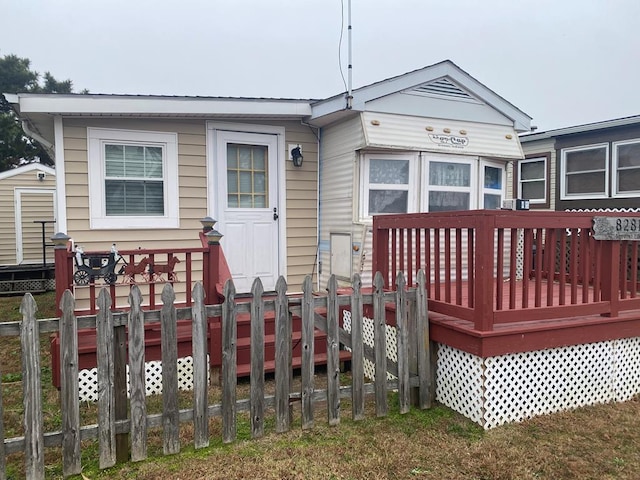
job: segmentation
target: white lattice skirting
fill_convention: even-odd
[[[436,400],[488,429],[507,423],[520,421],[538,415],[561,411],[598,403],[627,401],[640,392],[640,338],[632,338],[490,357],[484,359],[442,344],[438,344],[437,365]],[[391,360],[397,361],[396,328],[387,326],[387,355]],[[363,332],[365,342],[373,348],[373,320],[364,317]],[[372,379],[376,376],[373,362],[365,361],[365,375]],[[345,310],[343,321],[345,330],[350,331],[351,313]]]
[[[79,399],[82,401],[98,401],[97,367],[90,369],[84,369],[79,371]],[[145,363],[145,379],[146,395],[162,394],[162,365],[160,361],[151,361]],[[193,362],[192,357],[178,358],[177,364],[178,370],[178,388],[181,390],[189,390],[193,389]],[[127,384],[129,384],[129,369],[127,365]]]
[[[437,366],[437,400],[455,410],[488,429],[510,422],[520,421],[537,415],[571,409],[586,405],[615,401],[627,401],[640,392],[640,338],[631,338],[491,357],[485,359],[439,344]]]

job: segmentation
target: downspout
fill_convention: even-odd
[[[322,270],[321,254],[320,250],[321,234],[322,203],[321,178],[323,173],[322,164],[322,157],[321,128],[318,128],[318,178],[317,182],[318,182],[317,188],[318,194],[317,237],[317,260],[316,258],[317,266],[317,290],[320,291],[321,276]]]
[[[34,139],[44,147],[51,156],[55,159],[55,149],[54,144],[48,141],[39,134],[30,129],[27,120],[22,120],[21,123],[23,131],[29,136]]]
[[[56,116],[54,119],[54,129],[55,153],[54,157],[55,161],[56,179],[56,228],[58,232],[62,232],[68,234],[67,229],[67,216],[66,209],[67,205],[66,198],[65,171],[64,141],[63,126],[63,120],[61,116]]]

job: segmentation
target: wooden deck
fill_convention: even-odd
[[[615,316],[608,316],[611,301],[601,299],[599,292],[590,285],[562,284],[558,281],[538,281],[534,278],[526,281],[522,280],[508,284],[508,288],[502,291],[500,297],[494,292],[493,316],[492,329],[488,331],[478,330],[473,320],[460,318],[443,312],[451,311],[449,301],[458,306],[470,305],[469,285],[463,281],[460,296],[452,295],[446,303],[444,293],[445,285],[432,285],[432,295],[429,301],[431,339],[479,356],[484,357],[578,344],[640,336],[640,296],[635,292],[627,291],[624,299],[617,300],[624,303],[626,309]]]

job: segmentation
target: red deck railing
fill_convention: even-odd
[[[209,242],[205,232],[200,233],[201,246],[189,248],[170,248],[119,250],[119,254],[129,266],[139,265],[143,259],[147,259],[150,265],[163,265],[169,263],[174,256],[179,262],[174,266],[178,282],[186,284],[185,290],[190,293],[194,282],[201,281],[205,290],[207,304],[219,304],[222,285],[231,275],[220,245],[216,242]],[[71,243],[62,248],[56,248],[55,253],[56,285],[56,302],[58,306],[65,290],[88,289],[88,308],[76,311],[77,314],[96,314],[96,299],[100,289],[108,284],[103,276],[91,277],[85,285],[79,285],[74,280],[74,275],[78,270],[75,259],[76,253],[71,250]],[[165,274],[161,281],[149,277],[149,269],[132,274],[127,281],[125,273],[119,273],[125,262],[119,262],[115,267],[116,281],[109,285],[111,297],[116,300],[119,287],[127,286],[134,283],[147,286],[149,298],[148,308],[152,310],[161,304],[159,297],[162,292],[163,282],[171,279]],[[84,256],[88,258],[106,257],[106,251],[85,251]],[[190,294],[186,294],[183,300],[183,305],[190,306],[192,300]],[[194,269],[194,263],[198,263],[198,268]]]
[[[409,285],[413,285],[419,268],[426,270],[430,311],[472,322],[475,331],[490,331],[500,324],[594,315],[617,317],[621,312],[640,309],[638,241],[595,240],[592,229],[594,216],[638,216],[625,213],[547,212],[480,210],[440,213],[375,216],[373,226],[373,270],[382,272],[387,288],[393,288],[393,280],[400,271],[406,274]]]

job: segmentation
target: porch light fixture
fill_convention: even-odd
[[[296,167],[301,167],[303,162],[303,157],[300,146],[296,146],[296,147],[292,149],[290,153],[293,164]]]

